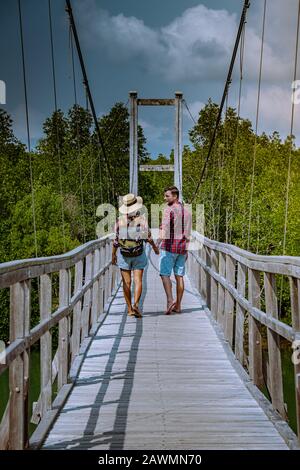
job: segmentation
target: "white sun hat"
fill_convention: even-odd
[[[142,208],[143,204],[143,200],[141,196],[136,196],[132,193],[130,193],[125,195],[122,199],[123,203],[120,207],[119,210],[121,214],[129,214],[134,212]]]

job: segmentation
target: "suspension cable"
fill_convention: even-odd
[[[114,179],[110,167],[109,161],[106,154],[105,145],[101,133],[99,125],[97,118],[94,104],[90,89],[86,71],[79,40],[70,0],[66,0],[66,10],[69,16],[70,24],[73,34],[78,55],[83,77],[83,82],[87,93],[91,111],[94,121],[95,128],[98,139],[103,156],[107,169],[108,176],[111,184],[112,194],[114,199],[115,190]]]
[[[28,105],[27,86],[26,71],[25,56],[24,44],[23,31],[23,24],[22,15],[21,4],[20,0],[18,0],[19,25],[21,45],[22,62],[23,80],[24,91],[25,105],[26,125],[27,133],[27,145],[29,156],[30,182],[31,188],[32,208],[33,222],[34,234],[35,256],[38,257],[37,238],[36,221],[35,204],[35,200],[33,174],[33,168],[31,152],[30,125],[29,127],[29,112]]]
[[[222,200],[223,182],[223,166],[225,158],[225,144],[227,136],[227,123],[228,101],[228,94],[227,92],[226,98],[225,111],[223,129],[223,133],[222,138],[223,142],[222,155],[220,154],[219,163],[220,161],[219,171],[220,177],[219,175],[220,182],[219,193],[218,214],[217,236],[217,240],[219,240],[220,218],[221,220],[221,204]]]
[[[291,165],[292,151],[293,145],[292,138],[293,140],[294,120],[294,111],[295,107],[294,98],[294,91],[293,93],[293,97],[291,111],[290,137],[291,140],[289,150],[288,168],[287,175],[286,195],[285,214],[284,230],[283,249],[283,255],[285,255],[286,244],[287,228],[288,217],[289,195],[290,183]],[[300,0],[299,0],[298,5],[297,29],[296,36],[295,56],[294,63],[294,71],[293,80],[295,83],[297,76],[298,55],[299,43],[299,36],[300,14]]]
[[[70,27],[70,36],[71,58],[72,67],[73,89],[74,93],[75,111],[76,130],[77,150],[77,158],[79,166],[80,185],[81,205],[82,218],[83,228],[83,232],[84,244],[86,241],[86,235],[85,214],[84,202],[83,185],[82,170],[81,155],[81,149],[79,131],[78,123],[79,115],[79,111],[77,99],[77,89],[76,80],[75,67],[74,54],[73,39],[72,30]]]
[[[107,145],[111,138],[116,127],[120,121],[122,116],[123,109],[120,109],[120,110],[115,119],[109,133],[106,137],[104,141],[104,144]],[[91,168],[85,175],[83,179],[83,183],[85,180],[89,175],[90,171],[92,171],[95,164],[96,164],[96,160],[94,160],[94,161]],[[129,98],[125,104],[125,108],[127,108],[129,102]],[[99,161],[99,174],[101,171],[100,162],[100,158]],[[76,193],[75,191],[75,195],[78,194],[78,189]]]
[[[234,210],[235,198],[236,186],[237,164],[238,148],[239,138],[240,118],[241,100],[243,77],[244,58],[245,44],[246,20],[244,23],[243,31],[241,36],[240,49],[240,73],[239,84],[238,103],[237,122],[235,144],[235,152],[234,167],[233,184],[233,188],[231,206],[231,215],[229,235],[229,242],[231,245],[232,235],[233,224]]]
[[[291,173],[291,167],[293,144],[294,118],[295,104],[294,96],[295,90],[293,87],[292,105],[291,110],[290,135],[288,164],[287,177],[286,189],[285,208],[284,227],[283,246],[282,255],[286,255],[286,246],[287,232],[288,220],[289,198],[290,185]],[[300,0],[298,2],[297,28],[296,33],[295,56],[294,61],[294,65],[293,82],[295,82],[297,77],[298,58],[299,40],[300,18]],[[280,301],[279,304],[279,311],[281,311],[282,300],[283,286],[283,274],[281,277]]]
[[[182,100],[185,106],[190,117],[194,124],[195,125],[197,125],[197,123],[191,112],[185,99]]]
[[[263,57],[264,47],[265,25],[267,1],[268,0],[264,0],[263,18],[262,27],[261,45],[260,56],[259,73],[258,86],[257,103],[256,110],[255,133],[254,140],[253,160],[252,177],[251,181],[250,202],[249,217],[248,228],[248,232],[247,249],[249,252],[250,243],[251,223],[252,215],[253,195],[254,187],[255,167],[256,163],[257,143],[257,139],[258,125],[260,106],[261,82],[262,77]]]
[[[212,137],[208,151],[201,174],[199,181],[196,188],[193,196],[190,202],[193,202],[197,194],[205,174],[206,167],[212,151],[214,144],[218,127],[220,123],[224,105],[229,86],[231,82],[232,73],[235,61],[244,24],[246,18],[247,10],[250,6],[250,0],[244,0],[244,4],[243,9],[241,15],[240,22],[235,43],[233,52],[225,85],[221,102]]]
[[[64,214],[64,203],[62,183],[61,155],[61,149],[59,135],[58,122],[57,120],[58,116],[57,112],[58,112],[57,100],[56,77],[55,64],[54,53],[54,49],[53,32],[52,23],[51,0],[48,0],[48,13],[49,21],[50,39],[51,55],[53,90],[54,102],[56,122],[56,139],[57,151],[59,167],[59,182],[61,202],[61,211],[62,229],[63,239],[64,253],[66,250],[65,223]]]

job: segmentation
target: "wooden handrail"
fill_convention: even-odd
[[[273,406],[283,418],[287,419],[286,407],[284,401],[280,342],[280,338],[287,340],[300,354],[300,257],[284,256],[265,256],[252,253],[232,245],[212,240],[194,231],[191,238],[191,242],[196,242],[188,257],[188,272],[195,285],[206,303],[213,318],[220,326],[238,361],[244,366],[248,365],[248,372],[255,385],[262,389],[263,382],[267,383]],[[289,280],[290,306],[292,314],[292,324],[290,325],[280,319],[276,289],[276,275],[286,276]],[[300,440],[300,364],[294,364],[296,410],[298,436]],[[265,327],[268,356],[268,367],[263,364],[262,346],[263,333]],[[248,342],[248,357],[245,356],[244,342]],[[268,371],[268,376],[264,377],[264,371]]]
[[[78,370],[83,359],[83,354],[98,326],[105,309],[105,305],[118,286],[120,279],[119,271],[111,263],[111,254],[112,234],[87,243],[63,255],[14,261],[0,264],[0,288],[10,287],[10,343],[5,350],[5,363],[0,365],[0,374],[9,368],[9,400],[0,425],[0,449],[24,449],[30,444],[36,447],[40,445],[47,431],[71,389],[74,381],[74,370]],[[32,416],[27,414],[30,377],[30,351],[32,346],[40,340],[41,375],[40,380],[40,395],[33,409]],[[30,313],[31,279],[38,278],[38,286],[40,322],[30,329]],[[59,305],[52,313],[52,273],[59,273]],[[52,328],[58,325],[58,348],[52,362]],[[30,441],[28,429],[30,420],[39,424]],[[52,404],[52,387],[57,376],[58,392],[56,400]]]
[[[209,248],[225,254],[229,254],[237,261],[243,262],[244,265],[253,269],[259,270],[262,268],[267,272],[271,272],[275,274],[283,274],[288,276],[291,275],[300,278],[300,257],[288,256],[261,255],[252,253],[230,244],[228,244],[212,240],[202,235],[195,231],[192,232],[192,237],[200,243]]]
[[[86,243],[64,254],[54,256],[35,258],[17,260],[3,263],[0,264],[0,288],[4,288],[21,281],[37,277],[43,274],[47,274],[58,271],[63,268],[68,268],[72,266],[77,262],[85,257],[103,244],[107,239],[112,239],[113,235],[111,233],[98,239]]]

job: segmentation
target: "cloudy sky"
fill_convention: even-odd
[[[182,91],[194,118],[210,96],[216,102],[220,101],[236,34],[243,0],[72,0],[73,8],[95,105],[98,115],[108,112],[116,101],[127,102],[129,90],[137,90],[140,97],[173,97],[176,90]],[[291,86],[293,71],[298,0],[268,0],[267,7],[260,114],[258,126],[259,132],[278,130],[284,138],[289,133],[291,109]],[[46,116],[50,115],[54,108],[52,85],[48,14],[48,0],[22,0],[31,135],[33,146],[42,133],[42,124]],[[7,103],[3,107],[13,116],[16,135],[25,142],[26,136],[18,18],[17,0],[0,0],[0,79],[7,83]],[[263,0],[251,0],[247,26],[243,93],[241,114],[254,122],[256,109],[258,72],[262,21]],[[66,16],[64,0],[52,0],[52,10],[57,74],[58,106],[66,111],[74,101],[72,85],[69,43],[68,20]],[[174,132],[174,111],[172,107],[162,108],[144,108],[139,108],[139,122],[143,125],[148,142],[148,148],[154,158],[161,152],[169,154],[173,146]],[[238,68],[237,62],[229,97],[229,105],[237,107]],[[78,101],[84,106],[85,100],[82,92],[80,71],[77,63]],[[191,119],[186,112],[184,118],[184,143],[188,143],[188,130],[192,125]],[[298,104],[295,111],[295,134],[300,132]]]

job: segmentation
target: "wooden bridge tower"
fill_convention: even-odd
[[[135,194],[138,194],[138,171],[174,171],[174,184],[179,188],[180,198],[182,201],[182,104],[183,96],[182,92],[175,92],[175,99],[138,99],[138,95],[136,91],[132,91],[129,93],[130,99],[130,178],[129,191]],[[170,165],[141,165],[138,168],[138,106],[175,106],[175,134],[174,157],[174,166]]]

